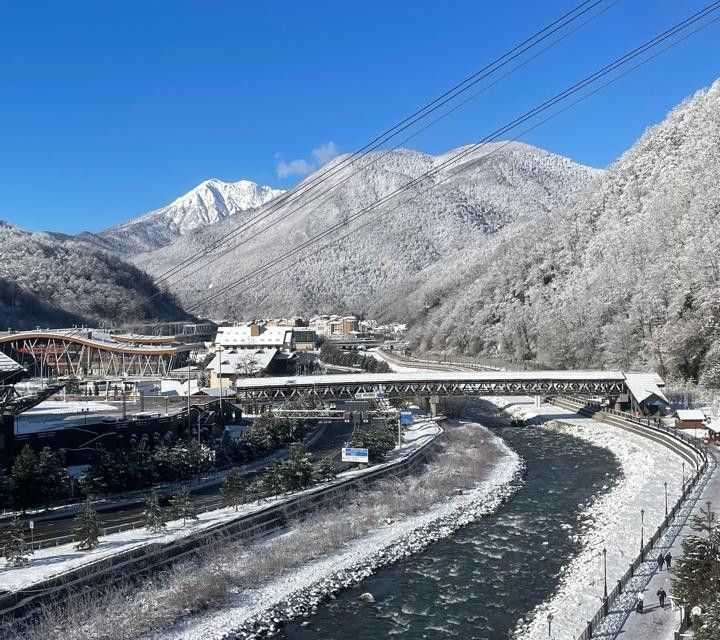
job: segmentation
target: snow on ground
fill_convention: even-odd
[[[574,640],[584,631],[587,622],[601,606],[603,593],[603,547],[607,548],[607,569],[608,591],[612,590],[639,552],[641,531],[641,509],[644,509],[644,540],[648,541],[665,517],[664,482],[668,482],[668,503],[670,508],[681,493],[682,479],[682,459],[665,447],[640,436],[577,415],[549,404],[536,409],[530,399],[516,398],[495,398],[492,402],[515,415],[530,418],[537,415],[556,416],[562,423],[541,428],[557,429],[613,451],[621,465],[623,475],[612,489],[591,503],[583,515],[591,518],[595,525],[584,532],[577,531],[577,522],[568,522],[567,527],[582,544],[582,551],[564,567],[561,573],[559,586],[551,599],[534,610],[532,620],[525,626],[515,629],[520,640],[539,640],[547,638],[547,614],[553,613],[552,634],[556,640]]]
[[[389,366],[392,372],[400,373],[407,372],[417,373],[418,372],[427,371],[427,369],[417,368],[413,367],[409,367],[398,365],[391,361],[387,359],[380,353],[377,350],[373,349],[366,352],[366,353],[374,358],[379,361],[384,362]]]
[[[497,463],[484,481],[475,489],[453,497],[427,512],[393,521],[346,545],[339,551],[285,572],[258,587],[235,594],[234,599],[223,608],[180,623],[173,629],[155,636],[156,640],[203,640],[207,638],[221,638],[251,620],[271,616],[273,609],[282,603],[282,609],[293,608],[288,603],[324,592],[326,588],[337,590],[345,585],[349,571],[353,574],[353,584],[370,574],[384,563],[377,558],[397,552],[397,557],[418,552],[424,548],[417,541],[417,532],[423,535],[439,524],[443,530],[439,537],[448,537],[459,526],[496,510],[507,496],[506,492],[521,468],[520,458],[496,436],[488,434],[488,438],[500,451]],[[319,595],[316,601],[321,602],[324,596]],[[412,550],[404,552],[409,543]],[[452,520],[457,526],[449,525]]]
[[[232,508],[225,508],[200,514],[198,520],[182,526],[182,521],[169,522],[167,532],[153,535],[144,529],[134,529],[102,537],[100,545],[92,551],[77,551],[72,543],[41,549],[30,556],[28,564],[22,567],[14,568],[8,566],[6,560],[0,560],[0,583],[4,590],[17,590],[98,560],[132,550],[157,544],[167,544],[219,524],[232,521],[255,510],[264,509],[273,504],[278,504],[296,497],[298,493],[263,502],[242,505],[237,512]],[[405,444],[390,454],[387,462],[380,466],[391,464],[399,458],[409,455],[418,448],[426,444],[442,432],[435,422],[423,419],[407,431]],[[364,474],[369,468],[359,468],[338,475],[338,480]],[[378,468],[378,464],[371,469]]]
[[[39,414],[74,414],[88,411],[92,413],[114,411],[116,410],[116,406],[94,401],[45,401],[23,412],[23,416],[35,416]]]

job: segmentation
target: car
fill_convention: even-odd
[[[329,409],[332,410],[336,410],[337,406],[336,403],[330,403],[329,405]]]
[[[102,417],[101,422],[107,424],[113,424],[118,422],[119,420],[117,417],[113,416],[106,416]]]

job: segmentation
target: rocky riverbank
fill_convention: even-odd
[[[584,505],[578,522],[568,522],[563,525],[582,545],[581,552],[564,565],[558,577],[558,586],[552,598],[537,607],[527,619],[519,621],[514,634],[516,640],[544,640],[548,634],[547,615],[552,614],[552,636],[558,640],[574,640],[584,631],[587,619],[591,619],[601,605],[604,586],[603,549],[606,549],[608,591],[612,589],[639,551],[642,528],[646,539],[650,537],[665,516],[664,485],[666,481],[669,501],[673,503],[681,491],[682,459],[662,445],[638,435],[570,413],[554,406],[534,407],[530,399],[513,398],[510,408],[501,397],[494,402],[511,414],[543,425],[529,428],[550,429],[571,435],[611,451],[621,465],[622,473],[615,483],[608,481],[608,491]],[[560,418],[546,422],[545,416]]]
[[[459,427],[468,437],[468,443],[456,438],[457,453],[471,441],[482,442],[485,449],[494,451],[494,464],[472,488],[452,491],[448,500],[435,502],[417,514],[399,513],[376,521],[376,526],[364,536],[340,546],[340,550],[288,570],[268,581],[237,594],[235,606],[210,613],[202,620],[184,622],[162,638],[223,638],[227,640],[260,638],[271,635],[289,621],[312,615],[320,605],[342,590],[357,585],[379,568],[421,552],[434,542],[449,537],[461,527],[496,510],[517,491],[522,482],[523,465],[519,457],[500,440],[479,425],[466,424]],[[445,481],[444,475],[455,477],[452,453],[447,451],[424,469],[423,476]],[[417,480],[408,479],[396,482],[395,491],[423,491],[424,487]],[[302,536],[302,524],[297,532],[289,532],[286,536]],[[331,512],[322,516],[333,520]],[[482,440],[478,440],[478,431],[482,431]],[[405,481],[415,483],[403,487]]]

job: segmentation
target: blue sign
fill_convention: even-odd
[[[408,411],[400,413],[400,424],[403,426],[408,426],[412,425],[413,421],[413,414]]]
[[[352,462],[367,463],[369,459],[368,457],[369,455],[367,448],[359,448],[344,447],[342,450],[342,461],[347,462]]]

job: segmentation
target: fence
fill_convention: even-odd
[[[170,564],[196,556],[199,548],[240,539],[250,540],[283,529],[290,520],[337,502],[341,496],[351,491],[390,477],[400,477],[412,473],[425,463],[436,445],[436,440],[430,440],[401,458],[370,467],[363,475],[340,479],[285,497],[280,503],[253,511],[229,522],[221,523],[170,544],[157,544],[150,548],[144,547],[97,560],[28,588],[0,596],[0,616],[3,620],[0,628],[8,628],[28,619],[37,609],[50,602],[56,603],[72,598],[80,586],[101,587],[129,574],[135,578],[144,576]]]
[[[697,463],[695,471],[686,483],[680,496],[672,507],[659,527],[641,549],[639,555],[633,560],[628,569],[603,601],[602,605],[588,622],[586,628],[576,640],[590,640],[593,636],[593,632],[606,616],[627,585],[656,543],[668,529],[682,506],[695,488],[709,466],[709,457],[705,443],[681,433],[676,429],[667,427],[661,424],[653,424],[650,420],[644,421],[627,413],[603,408],[599,404],[579,402],[574,398],[566,396],[559,396],[560,400],[570,404],[580,412],[604,413],[620,419],[636,427],[653,432],[661,433],[670,438],[676,440],[693,451],[693,457]]]

